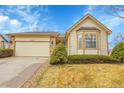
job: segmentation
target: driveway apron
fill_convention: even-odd
[[[19,87],[27,80],[37,71],[40,66],[48,61],[48,58],[38,57],[11,57],[9,58],[4,58],[0,59],[0,87]]]

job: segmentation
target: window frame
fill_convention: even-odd
[[[85,35],[84,41],[85,43],[85,47],[84,45],[85,49],[97,49],[97,45],[98,39],[97,40],[98,35],[97,37],[97,32],[85,32],[84,36]],[[91,33],[95,34],[96,38],[95,39],[96,43],[96,47],[94,48],[87,48],[86,45],[86,35],[87,33],[90,34],[88,33],[93,34]]]
[[[78,47],[77,45],[78,50],[81,50],[83,47],[83,37],[82,33],[77,33],[77,41]],[[81,36],[82,41],[81,46],[80,48],[79,45],[79,36]]]
[[[98,31],[79,31],[81,32],[77,32],[77,48],[78,50],[85,49],[91,50],[96,49],[94,50],[98,49]],[[86,33],[94,33],[96,36],[96,47],[94,48],[86,48],[86,40],[85,36],[86,38]],[[79,43],[78,39],[78,35],[82,35],[82,48],[79,48],[79,44],[78,41]]]

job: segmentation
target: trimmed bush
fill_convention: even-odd
[[[99,55],[71,55],[69,56],[68,57],[68,63],[71,64],[75,64],[88,63],[117,63],[119,62],[115,59],[109,56]]]
[[[121,42],[119,43],[114,47],[112,51],[111,56],[122,62],[124,62],[124,42]]]
[[[54,49],[50,58],[50,64],[61,64],[67,62],[67,51],[64,45],[65,44],[60,43],[56,45]]]
[[[13,50],[11,49],[0,49],[0,58],[9,57],[13,55]]]

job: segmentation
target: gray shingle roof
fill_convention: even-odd
[[[59,35],[59,33],[57,32],[21,32],[17,33],[14,33],[6,34],[11,36],[14,35],[42,35],[55,36]]]

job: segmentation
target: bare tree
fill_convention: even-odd
[[[111,5],[107,7],[109,8],[108,11],[105,12],[108,14],[119,18],[124,19],[124,7],[116,6]]]
[[[115,6],[111,5],[109,6],[107,6],[107,8],[105,12],[106,13],[112,16],[117,17],[123,19],[124,19],[124,7],[122,6],[117,6],[113,5]],[[110,45],[115,45],[120,42],[124,42],[124,33],[117,33],[115,37],[113,39],[111,43],[110,41]]]
[[[110,42],[108,43],[113,46],[114,44],[114,46],[120,42],[124,42],[124,33],[117,33],[116,36],[114,36],[113,40]]]
[[[120,5],[101,5],[103,6],[99,5],[95,5],[97,6],[92,5],[91,4],[88,8],[87,12],[90,13],[97,11],[97,9],[100,9],[101,10],[100,13],[102,10],[103,13],[113,16],[124,19],[124,6]],[[99,11],[100,10],[98,10],[98,11]]]

